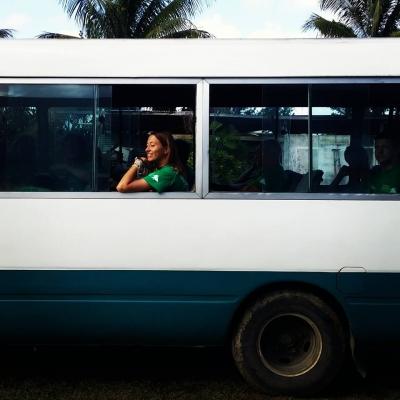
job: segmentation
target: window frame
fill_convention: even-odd
[[[9,85],[58,85],[93,85],[94,96],[98,91],[98,85],[133,85],[137,84],[148,85],[196,85],[195,111],[195,132],[194,136],[195,144],[195,156],[196,160],[195,173],[195,192],[166,192],[161,194],[152,192],[125,193],[123,194],[116,192],[49,192],[14,192],[8,191],[0,192],[0,199],[111,199],[158,199],[162,198],[171,199],[199,199],[202,195],[202,176],[200,167],[203,163],[202,158],[204,153],[202,145],[203,121],[201,117],[204,113],[203,111],[204,101],[203,91],[204,81],[198,78],[68,78],[65,77],[61,78],[0,78],[0,84]],[[93,130],[93,141],[96,140],[97,123],[95,123]],[[97,100],[95,96],[94,111],[97,104]],[[92,160],[94,168],[96,160]]]
[[[294,192],[280,193],[233,192],[209,192],[209,161],[208,157],[209,139],[209,111],[210,99],[209,97],[210,85],[227,84],[261,84],[278,85],[287,84],[304,84],[308,86],[308,131],[309,145],[312,138],[311,116],[312,114],[312,85],[317,84],[400,84],[400,77],[360,77],[356,78],[348,77],[328,78],[319,77],[311,78],[218,78],[206,79],[205,81],[208,86],[208,117],[206,123],[207,125],[203,136],[207,136],[207,140],[203,142],[207,151],[207,160],[203,155],[203,160],[207,162],[203,166],[203,198],[208,199],[262,200],[358,200],[369,201],[373,200],[400,201],[400,194],[346,193],[292,193]],[[309,158],[310,164],[312,167],[312,152],[309,150]]]
[[[160,194],[151,192],[132,193],[122,194],[114,192],[0,192],[0,199],[97,199],[163,199],[201,199],[272,200],[361,200],[367,201],[376,200],[396,201],[400,200],[400,194],[377,194],[329,193],[271,193],[209,192],[209,133],[210,85],[219,84],[304,84],[309,85],[308,94],[310,99],[312,84],[400,84],[400,77],[348,77],[326,78],[322,77],[304,78],[247,78],[243,77],[233,78],[126,78],[76,78],[72,77],[48,78],[35,78],[13,77],[11,78],[0,78],[0,84],[84,84],[93,86],[111,84],[131,85],[138,84],[158,85],[167,84],[191,84],[196,85],[195,133],[194,137],[196,145],[195,150],[196,161],[195,170],[195,192],[168,192]],[[312,106],[309,102],[308,131],[309,136],[311,131],[310,120],[310,112]]]

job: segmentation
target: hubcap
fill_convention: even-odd
[[[280,314],[267,322],[260,332],[258,339],[258,352],[263,363],[269,370],[281,376],[289,377],[293,377],[301,375],[311,370],[317,363],[321,355],[322,349],[322,340],[320,332],[316,325],[306,316],[299,314]]]

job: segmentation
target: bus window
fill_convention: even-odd
[[[399,147],[400,125],[399,102],[400,84],[332,84],[330,85],[312,85],[312,113],[311,122],[313,155],[312,159],[313,169],[319,169],[323,171],[323,180],[321,186],[315,191],[328,192],[351,193],[399,193],[400,185],[400,172]]]
[[[210,191],[272,192],[308,192],[308,140],[307,129],[308,114],[307,85],[266,85],[223,84],[210,86]]]
[[[0,85],[0,191],[93,191],[92,181],[93,121],[94,121],[93,110],[94,99],[93,94],[93,86],[89,85]]]
[[[192,85],[63,85],[0,85],[0,191],[48,191],[63,192],[114,191],[117,183],[136,156],[143,156],[148,131],[168,131],[174,136],[186,173],[190,187],[194,187],[194,156],[195,152],[194,133],[196,86]]]
[[[167,131],[172,133],[178,148],[180,158],[185,165],[187,178],[191,188],[194,186],[194,141],[195,119],[194,115],[196,91],[195,85],[103,85],[99,86],[99,96],[97,142],[97,167],[96,184],[99,191],[113,191],[123,174],[131,165],[136,157],[143,156],[149,131]]]

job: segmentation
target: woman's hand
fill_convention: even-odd
[[[146,164],[147,159],[144,157],[135,157],[135,159],[133,165],[134,165],[139,169],[137,170],[141,170]]]
[[[148,174],[150,165],[149,164],[149,163],[145,157],[136,157],[133,164],[135,166],[138,168],[137,176],[138,178],[146,176]]]
[[[145,162],[142,158],[135,158],[134,162],[121,179],[116,188],[118,192],[122,193],[133,192],[149,191],[152,189],[145,180],[141,178],[141,173],[140,168],[146,171]]]

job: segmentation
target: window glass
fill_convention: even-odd
[[[319,192],[358,193],[398,193],[400,189],[400,166],[399,153],[400,115],[399,111],[400,101],[400,85],[392,84],[361,84],[357,85],[350,84],[312,85],[312,115],[311,122],[313,153],[312,159],[313,169],[321,171],[322,179],[320,186],[313,189]]]
[[[269,192],[309,192],[308,161],[308,94],[306,85],[257,85],[226,84],[210,86],[210,191]]]
[[[121,177],[137,156],[143,156],[149,131],[167,131],[173,134],[180,159],[184,163],[186,178],[190,187],[194,187],[194,137],[196,85],[0,85],[0,191],[113,191]]]
[[[99,85],[99,97],[97,113],[97,133],[96,186],[99,191],[113,191],[121,177],[130,166],[136,157],[144,155],[149,131],[168,131],[173,135],[179,156],[185,167],[186,178],[190,188],[194,187],[195,180],[194,173],[194,164],[195,144],[194,140],[195,126],[195,107],[196,85],[166,85]]]
[[[94,92],[92,85],[0,85],[0,191],[92,191],[92,174],[93,170],[92,155],[93,150]]]

